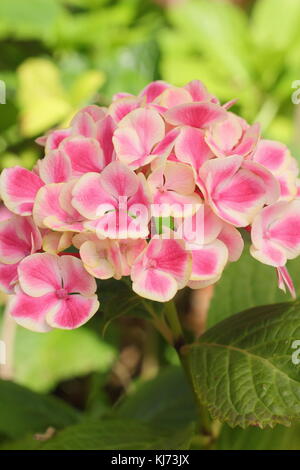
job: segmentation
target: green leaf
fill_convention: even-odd
[[[19,438],[28,433],[45,432],[47,428],[51,426],[58,429],[74,424],[79,420],[80,415],[68,405],[53,397],[38,394],[30,390],[8,381],[0,380],[0,434],[8,438],[13,439]]]
[[[117,410],[117,416],[127,419],[134,419],[140,421],[158,425],[162,423],[171,427],[177,428],[186,426],[196,420],[196,408],[191,390],[181,367],[169,367],[161,372],[157,377],[152,380],[137,386],[137,390],[124,399]]]
[[[72,110],[61,82],[59,70],[54,63],[49,60],[41,58],[30,58],[21,65],[18,70],[19,87],[18,98],[21,109],[21,131],[24,136],[29,137],[36,135],[61,121]]]
[[[299,30],[300,26],[300,2],[297,0],[259,0],[255,5],[252,16],[252,21],[251,30],[254,43],[257,48],[259,46],[265,49],[274,50],[285,50],[291,45]]]
[[[49,0],[32,0],[28,1],[20,0],[1,0],[0,5],[0,36],[8,37],[11,36],[18,39],[30,39],[32,38],[41,40],[47,38],[54,30],[57,20],[62,12],[63,10],[57,1]]]
[[[240,8],[235,7],[228,2],[213,2],[209,0],[199,0],[188,2],[181,7],[170,9],[169,15],[171,22],[191,40],[194,47],[199,49],[206,57],[212,56],[219,67],[224,68],[239,82],[248,83],[250,77],[248,60],[249,52],[247,22],[246,17]]]
[[[219,450],[300,450],[300,426],[299,424],[289,427],[278,425],[273,429],[265,429],[263,430],[256,427],[248,428],[244,430],[237,428],[233,429],[224,424],[217,442],[216,448]]]
[[[145,299],[136,294],[131,288],[130,281],[123,278],[120,282],[120,280],[110,279],[100,283],[99,294],[101,297],[101,307],[102,311],[101,328],[104,334],[111,322],[123,316],[128,316],[146,319],[151,319],[151,311],[156,314],[160,314],[164,307],[163,303],[156,302]]]
[[[278,423],[288,425],[291,420],[300,418],[300,367],[292,363],[292,341],[300,339],[300,302],[291,303],[279,304],[251,309],[227,319],[209,330],[193,345],[183,348],[184,357],[190,368],[195,389],[200,401],[207,406],[213,417],[234,426],[238,425],[242,427],[253,425],[264,427]]]
[[[208,316],[208,326],[212,326],[222,320],[234,314],[252,307],[269,304],[282,302],[290,300],[290,293],[284,294],[278,287],[276,272],[274,268],[263,264],[251,257],[246,246],[243,256],[235,263],[231,263],[225,270],[220,281],[216,285]],[[289,272],[295,281],[300,278],[300,264],[299,260],[294,260],[288,263]],[[296,281],[296,286],[297,294],[300,295],[300,284]]]
[[[97,371],[104,372],[109,369],[115,357],[116,352],[113,346],[107,343],[94,332],[86,327],[69,331],[61,330],[55,330],[45,334],[38,334],[22,328],[18,328],[16,342],[15,375],[15,380],[19,383],[35,390],[43,392],[51,390],[55,385],[61,381],[87,374],[93,371]]]
[[[141,450],[159,450],[188,449],[193,432],[193,426],[177,430],[166,428],[162,425],[156,427],[130,420],[111,419],[95,422],[91,421],[87,421],[78,425],[71,426],[60,432],[51,439],[44,443],[34,444],[27,438],[18,442],[8,443],[2,446],[2,449],[25,449],[28,445],[40,450]]]

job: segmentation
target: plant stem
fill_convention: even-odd
[[[197,407],[198,415],[199,427],[199,431],[202,435],[207,436],[212,436],[211,421],[209,414],[206,408],[201,404],[198,396],[195,390],[191,371],[185,355],[183,354],[181,349],[186,343],[184,336],[183,330],[180,322],[175,304],[172,300],[166,304],[164,312],[173,334],[174,340],[174,346],[176,350],[182,366],[185,372],[185,374],[192,389],[195,399]]]
[[[183,331],[178,315],[176,307],[174,301],[170,301],[165,305],[164,312],[165,316],[172,332],[173,338],[173,345],[176,350],[177,350],[178,354],[181,347],[182,346],[186,343],[185,340]]]

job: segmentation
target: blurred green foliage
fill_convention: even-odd
[[[224,102],[238,97],[238,102],[233,109],[251,122],[260,121],[265,137],[285,141],[292,148],[294,155],[300,158],[300,105],[292,104],[293,82],[300,79],[300,0],[258,0],[245,2],[245,9],[228,0],[186,0],[167,8],[149,0],[0,0],[0,78],[6,85],[6,104],[0,104],[0,168],[20,164],[30,168],[43,150],[33,142],[35,138],[56,126],[65,126],[78,109],[89,103],[108,104],[113,94],[120,91],[138,93],[150,80],[163,79],[179,86],[193,79],[203,80],[209,89]],[[67,429],[55,437],[54,446],[60,448],[84,448],[81,437],[97,442],[98,448],[147,448],[152,441],[152,448],[188,448],[193,434],[194,418],[194,405],[172,349],[150,332],[146,352],[162,371],[154,380],[145,385],[143,372],[131,382],[127,396],[112,410],[110,401],[119,401],[104,391],[120,348],[118,319],[111,325],[103,338],[99,332],[114,318],[117,305],[130,315],[133,311],[138,318],[143,317],[144,307],[121,297],[127,286],[118,286],[118,299],[111,297],[111,290],[100,294],[108,307],[107,312],[78,331],[68,332],[55,331],[42,336],[18,328],[15,355],[15,384],[0,382],[0,445],[4,448],[39,448],[47,445],[32,439],[33,432],[44,432],[48,425]],[[265,266],[258,272],[257,264],[249,271],[249,260],[239,265],[233,265],[217,288],[218,294],[212,302],[209,324],[213,324],[228,315],[248,306],[281,300],[281,294],[275,293]],[[258,429],[232,430],[224,425],[216,448],[228,449],[233,448],[299,448],[299,427],[264,431]],[[53,392],[63,381],[82,376],[89,377],[83,409],[85,418],[63,403],[35,392]],[[161,426],[162,420],[165,426],[178,423],[181,429],[175,434]],[[238,299],[231,295],[233,282],[239,279]],[[259,290],[252,289],[251,277],[258,276],[261,281],[257,285]],[[248,291],[243,298],[240,294],[249,276]],[[129,432],[123,420],[133,418]],[[192,442],[195,448],[203,447],[203,443]],[[231,304],[223,302],[226,292]]]

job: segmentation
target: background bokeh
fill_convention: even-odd
[[[0,104],[0,168],[18,164],[31,168],[38,157],[42,156],[42,150],[34,140],[51,128],[66,125],[78,109],[90,103],[105,105],[109,103],[113,94],[122,91],[136,94],[151,80],[162,79],[180,86],[193,79],[203,80],[211,92],[223,102],[239,98],[233,110],[251,122],[260,121],[264,137],[285,142],[291,149],[294,156],[300,159],[300,106],[292,103],[293,83],[300,79],[300,0],[57,0],[0,0],[0,78],[6,85],[6,104]],[[13,345],[11,369],[6,373],[8,378],[34,392],[50,393],[89,416],[101,418],[116,409],[120,420],[136,419],[145,422],[164,424],[173,417],[173,424],[188,426],[192,420],[194,410],[174,353],[143,320],[122,319],[111,325],[103,336],[99,315],[86,326],[73,332],[55,331],[44,336],[5,325],[5,330]],[[222,298],[232,295],[233,279],[237,279],[240,298],[232,298],[220,308],[216,294],[212,302],[209,324],[213,324],[230,314],[253,305],[287,299],[282,294],[263,286],[264,281],[276,283],[268,267],[259,267],[247,258],[242,261],[239,268],[233,267],[217,289]],[[274,431],[246,430],[232,430],[224,426],[217,448],[230,449],[259,448],[300,448],[299,428],[285,429],[279,426]],[[15,410],[0,414],[0,440],[20,438],[35,430],[30,412],[26,414],[20,404],[22,400],[20,389],[4,390],[0,388],[0,409],[9,393],[17,395],[11,401]],[[64,425],[75,422],[77,417],[65,409]],[[245,294],[245,284],[261,280],[258,292],[251,288]],[[161,410],[151,410],[152,400],[161,403]],[[294,266],[294,272],[300,281],[300,267]],[[40,400],[34,395],[29,395],[28,401]],[[39,427],[48,421],[40,418]],[[181,305],[187,306],[184,297]]]

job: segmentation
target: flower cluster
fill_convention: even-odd
[[[223,105],[196,79],[180,89],[162,81],[151,82],[138,96],[121,93],[115,96],[110,107],[87,106],[76,115],[67,129],[54,130],[36,141],[45,147],[45,155],[31,171],[18,166],[3,170],[0,182],[2,204],[0,211],[0,282],[2,290],[12,295],[9,306],[11,314],[19,324],[37,331],[47,331],[52,328],[75,328],[86,322],[99,308],[96,279],[131,277],[133,291],[146,298],[162,302],[172,299],[178,290],[186,286],[198,289],[219,281],[226,264],[239,259],[244,248],[243,231],[251,236],[251,255],[261,262],[277,268],[279,287],[295,292],[285,262],[300,255],[300,199],[297,186],[298,169],[296,161],[282,143],[261,139],[259,124],[251,125],[229,110],[235,101]]]

